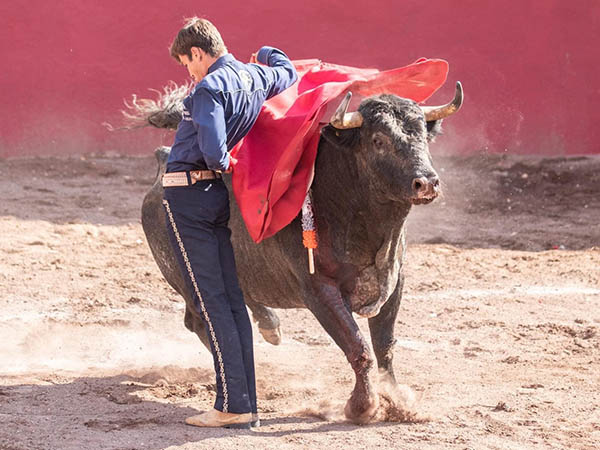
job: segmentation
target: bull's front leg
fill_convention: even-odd
[[[389,381],[396,382],[393,367],[393,352],[396,341],[394,334],[394,328],[400,305],[404,280],[403,272],[400,272],[398,282],[396,287],[392,294],[376,316],[369,319],[368,321],[371,339],[378,366],[385,374]]]
[[[345,407],[345,414],[347,418],[357,423],[366,423],[374,416],[379,404],[378,396],[372,381],[373,373],[373,362],[369,347],[352,316],[351,312],[343,300],[339,290],[332,281],[315,274],[312,283],[314,297],[307,301],[307,306],[327,332],[341,349],[345,355],[355,373],[356,381],[352,394]]]

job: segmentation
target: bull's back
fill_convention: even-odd
[[[153,256],[162,274],[169,284],[179,293],[184,297],[185,289],[185,284],[170,244],[167,231],[165,211],[162,204],[163,194],[163,189],[161,184],[161,180],[166,168],[166,163],[170,149],[167,147],[160,147],[155,152],[158,164],[157,175],[153,185],[144,198],[142,206],[142,227]]]

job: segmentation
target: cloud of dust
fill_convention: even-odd
[[[378,392],[380,404],[376,414],[371,422],[390,422],[413,423],[420,423],[430,421],[431,418],[419,412],[419,407],[420,397],[410,386],[398,384],[384,375],[380,375],[378,387]]]
[[[39,317],[25,317],[22,313],[20,319],[0,324],[0,340],[4,343],[0,348],[0,358],[4,363],[0,369],[0,373],[8,375],[41,372],[77,372],[82,373],[99,369],[109,369],[124,370],[156,366],[175,365],[181,367],[211,367],[212,362],[210,356],[198,339],[181,326],[179,321],[162,321],[151,325],[120,320],[84,325],[64,321],[57,317],[52,320],[43,320]]]
[[[374,415],[368,423],[383,422],[420,423],[431,421],[430,417],[419,412],[419,406],[420,396],[409,386],[399,384],[389,378],[387,374],[381,373],[375,387],[379,398],[379,407]],[[293,416],[311,417],[329,422],[346,422],[350,421],[345,417],[344,410],[346,401],[322,400],[317,407],[307,401],[299,407],[286,413]],[[322,380],[314,380],[309,384],[304,384],[303,389],[309,387],[320,392],[335,394],[335,389],[330,386],[326,386]]]

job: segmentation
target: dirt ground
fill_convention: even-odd
[[[547,448],[594,449],[600,446],[600,157],[546,159],[492,155],[464,158],[437,158],[435,164],[444,183],[445,196],[431,205],[414,208],[409,222],[405,293],[396,330],[395,368],[404,393],[414,394],[415,402],[408,406],[419,420],[399,423],[392,416],[361,427],[344,421],[341,412],[355,380],[343,354],[306,310],[281,310],[283,344],[272,347],[256,332],[255,344],[261,428],[250,431],[193,428],[184,424],[184,418],[212,405],[214,382],[209,354],[183,324],[183,303],[162,279],[146,244],[139,219],[141,202],[155,175],[154,157],[87,156],[72,158],[0,159],[0,449],[136,449],[291,448],[512,449]],[[368,337],[366,319],[357,320]]]

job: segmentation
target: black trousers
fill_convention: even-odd
[[[204,322],[212,351],[216,375],[217,396],[214,407],[220,411],[234,413],[257,412],[252,330],[242,292],[239,286],[228,224],[230,215],[228,190],[221,179],[199,181],[190,187],[165,187],[163,204],[165,208],[171,244],[176,255],[188,288],[194,302],[194,309]]]

